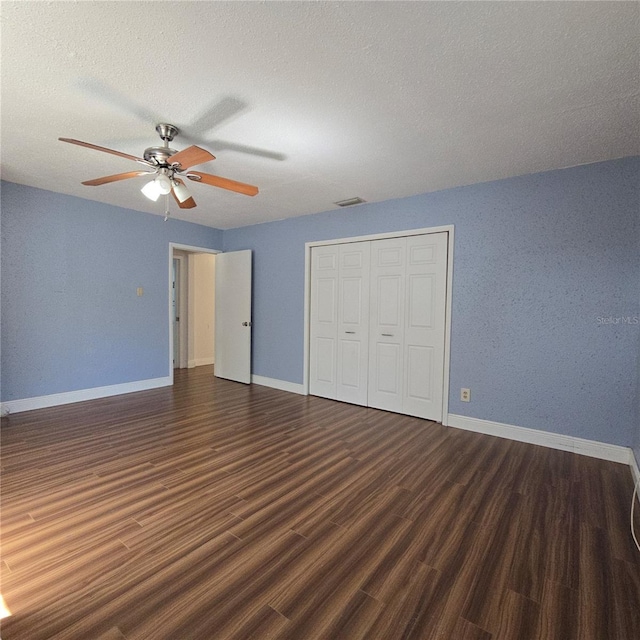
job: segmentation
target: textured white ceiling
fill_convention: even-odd
[[[218,158],[198,169],[260,186],[260,194],[253,198],[194,183],[187,183],[199,207],[182,212],[172,203],[172,216],[223,229],[328,210],[333,202],[356,196],[375,201],[640,153],[639,115],[640,3],[634,2],[6,2],[2,1],[2,179],[143,211],[163,214],[162,202],[151,203],[140,192],[142,178],[95,187],[81,186],[80,181],[139,168],[129,160],[58,142],[57,137],[75,138],[140,156],[147,146],[161,144],[153,128],[157,122],[173,122]],[[192,143],[179,136],[171,146],[180,150]]]

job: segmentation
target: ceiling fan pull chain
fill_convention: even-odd
[[[164,221],[166,222],[168,219],[170,214],[169,207],[169,198],[168,194],[166,195],[165,196],[165,214]]]

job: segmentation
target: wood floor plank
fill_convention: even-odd
[[[442,594],[442,577],[438,571],[419,562],[415,562],[404,583],[389,597],[388,601],[370,628],[370,638],[400,638],[408,640],[420,640],[428,637],[429,630],[433,628],[443,607]]]
[[[540,607],[539,632],[538,640],[553,640],[559,638],[570,640],[580,640],[577,622],[579,617],[579,591],[552,580],[546,580],[543,591]]]
[[[289,622],[286,618],[267,605],[261,608],[235,631],[229,637],[230,640],[245,640],[249,638],[253,638],[267,640],[275,640],[284,636]]]
[[[491,627],[496,630],[493,636],[494,640],[509,640],[515,638],[522,640],[537,640],[540,636],[539,630],[540,620],[540,607],[538,603],[516,592],[506,589],[500,607],[500,611],[495,622],[490,623]]]
[[[640,557],[630,537],[628,511],[633,489],[629,469],[623,465],[445,427],[415,418],[213,378],[211,366],[175,372],[175,386],[19,414],[2,419],[2,591],[12,615],[1,622],[4,640],[249,640],[629,640],[640,637]]]
[[[494,635],[469,622],[463,618],[459,618],[454,629],[452,637],[456,638],[458,640],[490,640],[494,639]]]

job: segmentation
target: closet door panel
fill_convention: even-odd
[[[436,290],[435,276],[432,274],[411,274],[408,276],[407,315],[407,325],[409,328],[422,329],[432,329],[434,325],[435,296]]]
[[[339,299],[337,341],[337,400],[367,406],[367,397],[369,319],[369,278],[370,242],[356,242],[339,245]]]
[[[409,400],[432,400],[431,394],[433,386],[433,349],[429,347],[414,345],[408,345],[406,350],[407,376],[406,395]]]
[[[376,347],[376,356],[375,360],[376,374],[376,393],[383,398],[380,402],[394,402],[400,394],[401,388],[401,371],[400,367],[401,357],[401,344],[386,343],[378,341]]]
[[[311,272],[310,318],[310,347],[309,392],[314,395],[335,399],[337,391],[337,346],[339,281],[338,247],[334,246],[312,247],[311,254],[312,267]]]
[[[447,250],[447,233],[438,233],[407,238],[407,258],[405,283],[406,297],[406,317],[404,352],[404,377],[403,413],[438,421],[442,420],[442,398],[444,367],[444,350]]]
[[[405,297],[404,276],[406,257],[406,237],[371,241],[371,293],[370,336],[369,347],[370,353],[368,405],[372,407],[396,412],[402,412],[404,356],[403,352],[404,334]]]
[[[335,361],[334,353],[335,347],[334,340],[329,338],[317,337],[315,342],[317,349],[317,353],[315,371],[316,395],[323,395],[321,391],[323,387],[330,387],[326,389],[327,397],[334,397],[332,389],[335,384]]]
[[[401,331],[403,280],[402,275],[383,275],[378,277],[377,284],[377,316],[376,320],[377,326],[388,331]]]

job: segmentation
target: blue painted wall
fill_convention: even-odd
[[[621,160],[510,179],[222,232],[217,230],[114,207],[10,183],[2,183],[1,341],[2,401],[166,376],[168,372],[167,281],[168,242],[231,250],[249,248],[254,250],[254,374],[300,383],[303,376],[304,242],[450,224],[456,227],[454,274],[450,412],[633,447],[640,461],[640,326],[601,320],[640,315],[640,157]],[[459,403],[458,394],[461,386],[472,388],[472,403]],[[134,294],[139,285],[146,291],[141,299]]]
[[[168,261],[169,241],[211,248],[222,248],[222,231],[171,219],[165,223],[162,217],[133,211],[3,181],[1,188],[1,340],[2,400],[6,401],[167,376],[169,371],[168,292]],[[136,287],[144,287],[144,296],[136,297]]]
[[[458,414],[628,446],[638,438],[638,376],[637,361],[640,327],[627,324],[607,324],[599,319],[640,315],[638,292],[640,273],[639,208],[640,158],[636,157],[498,181],[249,227],[224,231],[224,250],[250,249],[254,250],[253,373],[300,384],[303,378],[304,242],[450,224],[455,225],[450,412]],[[472,403],[459,402],[459,388],[472,388]]]

